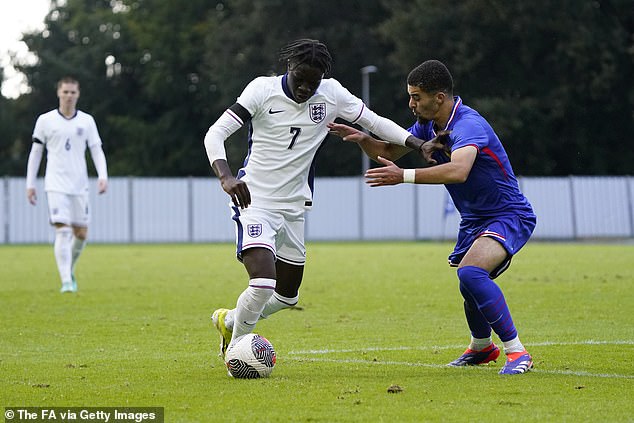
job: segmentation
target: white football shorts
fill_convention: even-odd
[[[299,266],[304,265],[306,258],[306,251],[304,243],[305,217],[305,210],[277,210],[263,209],[251,206],[245,209],[241,209],[232,205],[232,218],[236,224],[236,252],[238,260],[242,261],[242,251],[251,248],[266,248],[273,252],[276,258],[286,263]]]
[[[88,194],[82,195],[69,195],[64,193],[48,191],[47,194],[47,199],[49,211],[49,220],[51,224],[59,223],[71,226],[87,227],[90,221],[89,208],[89,198]]]

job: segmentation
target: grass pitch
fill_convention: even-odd
[[[470,368],[448,368],[444,365],[462,353],[469,339],[454,270],[445,266],[451,243],[398,243],[313,243],[308,245],[308,262],[300,295],[300,309],[283,311],[257,325],[256,332],[268,337],[278,352],[278,361],[271,378],[262,380],[230,380],[217,353],[218,338],[208,316],[217,307],[232,307],[246,284],[246,272],[234,258],[234,245],[88,245],[77,269],[80,293],[61,295],[51,246],[0,246],[0,405],[44,407],[165,407],[165,422],[301,422],[604,421],[617,422],[634,420],[634,245],[529,243],[514,260],[511,269],[497,280],[504,291],[521,338],[535,359],[535,370],[519,377],[497,375],[502,363]],[[392,385],[398,385],[403,391],[389,394]]]

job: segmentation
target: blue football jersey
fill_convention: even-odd
[[[448,146],[451,152],[463,147],[471,145],[477,148],[478,153],[467,180],[463,183],[445,185],[453,201],[463,220],[475,220],[508,215],[534,216],[532,207],[521,191],[504,147],[488,122],[475,110],[463,104],[460,97],[455,97],[455,103],[449,120],[445,129],[452,131],[449,137]],[[408,130],[415,136],[425,140],[433,139],[436,135],[433,120],[424,124],[417,122]],[[450,155],[445,152],[436,151],[433,156],[440,165],[451,160]]]

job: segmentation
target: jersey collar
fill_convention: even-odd
[[[447,123],[444,129],[442,130],[447,130],[453,121],[457,113],[457,111],[459,107],[462,103],[460,96],[455,96],[454,99],[454,105],[451,113]],[[433,125],[432,126],[432,131],[434,136],[438,135],[437,134],[435,129]]]
[[[294,97],[293,97],[292,93],[288,87],[287,81],[288,75],[288,73],[285,73],[282,78],[281,81],[283,91],[286,96],[290,99],[294,101],[295,101]]]
[[[63,114],[59,108],[57,109],[56,109],[58,114],[64,119],[67,120],[71,120],[75,118],[77,116],[78,110],[76,109],[74,113],[71,117],[67,117]]]

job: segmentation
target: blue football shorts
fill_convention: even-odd
[[[503,246],[507,252],[507,258],[495,269],[490,274],[490,278],[495,278],[504,272],[510,265],[512,257],[524,246],[531,236],[536,225],[536,216],[507,216],[481,220],[462,221],[460,225],[457,242],[452,253],[448,257],[449,265],[456,268],[476,240],[480,237],[485,236],[493,238]]]

